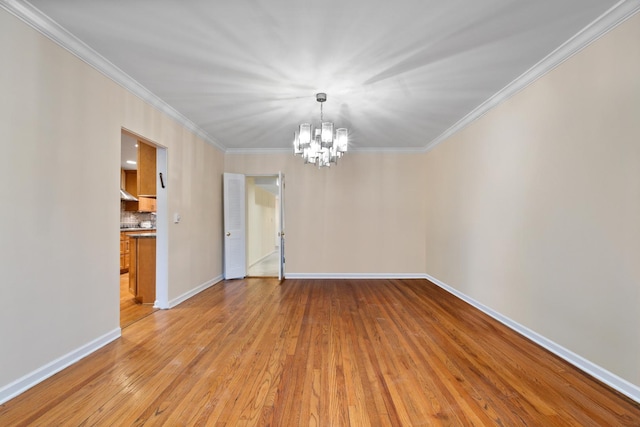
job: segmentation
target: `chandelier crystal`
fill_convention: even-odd
[[[348,147],[348,130],[345,128],[339,128],[334,131],[334,124],[331,122],[325,122],[323,116],[323,104],[327,98],[326,93],[316,93],[316,99],[320,104],[320,127],[315,127],[309,123],[303,123],[299,125],[299,129],[294,132],[294,139],[293,143],[295,155],[301,155],[305,163],[315,164],[319,167],[329,167],[332,163],[337,164],[338,159],[342,157],[347,151]]]

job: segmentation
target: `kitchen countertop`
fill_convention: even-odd
[[[120,230],[121,232],[134,231],[143,231],[156,232],[156,230],[155,228],[151,228],[133,227],[121,227]]]
[[[130,238],[156,238],[156,233],[154,232],[149,232],[151,233],[147,233],[133,234],[128,237]]]

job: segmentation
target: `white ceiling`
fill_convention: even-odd
[[[319,122],[319,107],[314,95],[321,90],[329,95],[324,107],[325,118],[350,129],[350,148],[378,150],[391,149],[419,150],[426,146],[617,3],[613,0],[446,0],[334,0],[316,1],[286,0],[143,0],[124,2],[109,0],[30,0],[33,5],[201,128],[214,142],[229,150],[289,149],[295,127],[302,121]]]
[[[121,132],[121,168],[125,170],[137,170],[137,163],[138,143],[137,139],[127,133]],[[136,164],[126,163],[129,161],[136,162]]]

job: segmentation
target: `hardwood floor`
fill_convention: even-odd
[[[414,425],[552,425],[613,426],[640,425],[640,406],[596,381],[531,342],[425,280],[286,280],[281,284],[275,279],[251,279],[221,282],[171,310],[157,311],[123,330],[123,337],[0,407],[0,425],[271,425],[275,426]]]
[[[157,310],[152,305],[136,303],[134,295],[130,293],[129,286],[128,273],[120,274],[120,326],[123,328],[139,320],[156,311]]]

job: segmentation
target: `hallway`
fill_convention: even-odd
[[[247,275],[249,277],[278,277],[279,250],[277,247],[273,252],[261,260],[252,265],[248,268]]]

